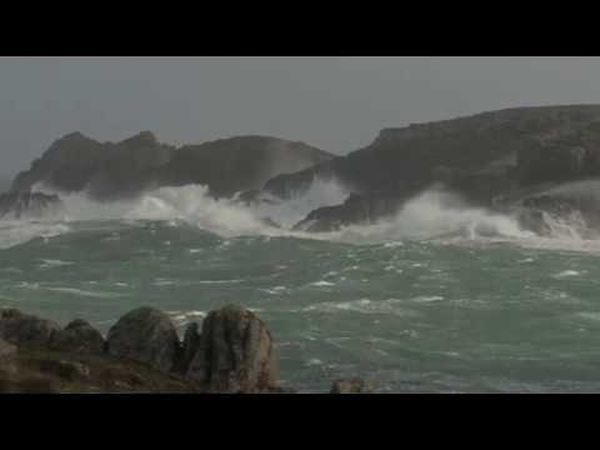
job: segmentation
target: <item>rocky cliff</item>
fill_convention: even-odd
[[[348,223],[364,223],[385,215],[393,214],[409,198],[434,184],[442,185],[447,189],[460,193],[471,204],[491,208],[506,207],[509,203],[562,183],[592,178],[600,176],[600,105],[573,105],[563,106],[519,108],[483,113],[467,117],[382,130],[374,142],[366,147],[293,174],[276,176],[266,183],[265,192],[284,198],[303,192],[315,178],[336,179],[351,189],[355,195],[343,204],[313,211],[300,226],[315,230],[332,229]]]
[[[302,143],[261,136],[242,136],[178,148],[160,143],[151,132],[146,131],[118,143],[100,143],[79,133],[69,134],[54,142],[43,155],[32,163],[30,169],[19,174],[12,183],[11,192],[29,192],[38,182],[60,192],[78,192],[84,190],[93,197],[104,200],[127,197],[147,189],[164,186],[178,186],[188,184],[206,184],[214,196],[230,196],[239,191],[261,188],[268,179],[276,175],[300,170],[333,158],[327,153]]]

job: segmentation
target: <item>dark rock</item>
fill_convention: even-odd
[[[216,197],[230,197],[239,192],[260,190],[267,180],[282,173],[292,173],[331,159],[333,156],[316,148],[304,144],[266,136],[242,136],[208,142],[200,145],[185,146],[177,150],[162,172],[162,185],[177,186],[188,184],[201,184],[209,186],[210,193]],[[242,194],[243,199],[250,199],[253,194]]]
[[[271,335],[264,322],[249,311],[234,305],[229,305],[217,311],[211,311],[202,324],[202,344],[194,356],[187,373],[187,376],[200,382],[211,392],[237,392],[244,393],[273,391],[277,389],[277,361],[276,352]]]
[[[0,312],[0,338],[18,346],[29,345],[46,347],[48,346],[54,333],[60,330],[60,326],[56,322],[25,314],[16,309],[5,309]]]
[[[148,307],[141,307],[126,314],[109,330],[107,338],[107,349],[109,354],[121,358],[126,358],[146,363],[164,372],[172,371],[180,350],[179,340],[175,328],[168,315],[158,310]]]
[[[340,394],[363,393],[368,392],[366,384],[364,380],[360,378],[354,378],[350,379],[339,379],[333,382],[330,393],[335,394]]]
[[[50,347],[55,350],[79,353],[87,353],[98,354],[103,353],[105,344],[104,339],[100,332],[93,327],[86,321],[78,319],[71,322],[63,329],[55,332],[50,343]]]
[[[322,232],[333,231],[345,226],[356,224],[370,224],[381,218],[395,214],[399,209],[403,199],[383,193],[360,194],[351,194],[343,204],[334,206],[322,207],[312,211],[304,219],[294,226],[295,230],[314,232]]]

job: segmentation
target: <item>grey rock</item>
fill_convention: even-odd
[[[77,319],[68,324],[64,329],[55,332],[50,343],[50,347],[55,350],[79,353],[100,354],[104,352],[105,342],[101,333],[84,320]]]
[[[203,384],[209,392],[249,393],[277,391],[277,378],[278,372],[276,350],[270,333],[263,321],[251,312],[235,305],[229,305],[217,311],[211,311],[202,324],[202,344],[194,356],[186,375]]]
[[[60,330],[60,326],[55,322],[50,320],[42,319],[32,315],[25,314],[16,309],[5,309],[0,312],[0,338],[18,346],[24,346],[22,345],[47,347],[49,344],[54,333]]]
[[[180,345],[176,330],[168,315],[158,310],[148,307],[141,307],[126,314],[109,330],[107,338],[107,347],[108,353],[116,357],[130,359],[146,363],[164,372],[172,371],[180,350]]]

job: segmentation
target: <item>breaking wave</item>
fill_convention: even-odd
[[[106,202],[94,201],[83,193],[60,195],[64,206],[60,212],[54,211],[46,220],[28,221],[0,221],[0,248],[7,248],[40,236],[48,238],[69,232],[71,222],[117,220],[127,222],[144,220],[163,221],[173,224],[182,222],[227,238],[246,235],[284,236],[356,243],[395,242],[406,240],[439,240],[453,242],[503,240],[536,247],[551,247],[557,244],[572,247],[575,241],[580,248],[584,241],[586,250],[595,247],[590,241],[582,240],[578,229],[582,225],[553,217],[545,213],[543,219],[548,229],[552,231],[551,239],[541,237],[530,231],[522,229],[517,218],[510,215],[491,212],[485,209],[469,207],[456,195],[432,188],[413,198],[394,216],[369,225],[352,225],[335,232],[309,233],[290,230],[292,226],[316,208],[342,203],[350,192],[335,180],[316,180],[307,192],[288,200],[271,198],[248,205],[233,199],[216,199],[210,196],[206,186],[194,185],[158,188],[133,199]],[[37,191],[52,193],[38,186]]]

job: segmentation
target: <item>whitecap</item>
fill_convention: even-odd
[[[324,287],[335,286],[335,283],[322,280],[316,282],[310,283],[310,286],[320,287]]]
[[[70,294],[85,297],[100,298],[105,299],[118,297],[122,296],[120,294],[104,292],[95,292],[83,290],[75,288],[61,287],[48,287],[44,288],[44,289],[49,291]]]
[[[436,302],[444,300],[444,296],[419,296],[414,298],[411,300],[420,303],[427,303]]]
[[[65,266],[76,264],[74,262],[51,259],[42,259],[43,264],[42,262],[39,267],[43,269],[50,268]]]
[[[553,275],[554,278],[562,278],[569,277],[578,276],[582,273],[574,270],[565,270],[563,271]]]

